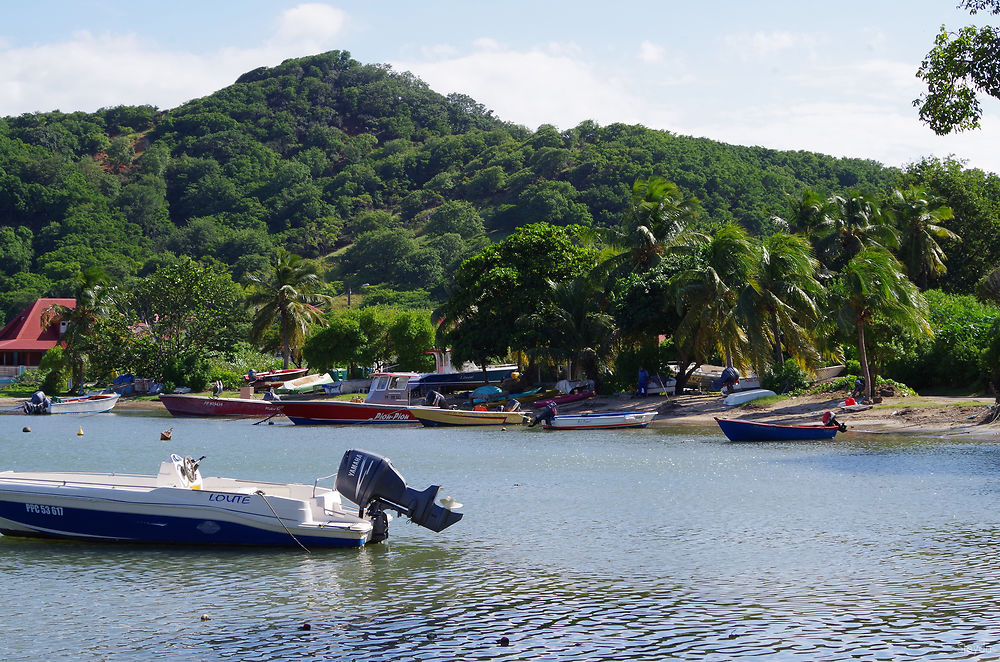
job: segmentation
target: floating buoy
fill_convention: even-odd
[[[307,622],[300,625],[298,629],[303,631],[307,631],[311,630],[311,624]]]
[[[170,441],[172,434],[172,427],[160,433],[160,439],[163,441]]]
[[[31,432],[31,428],[27,426],[25,426],[22,428],[22,432],[29,433],[27,432]]]
[[[207,621],[211,620],[210,616],[207,614],[202,614],[200,618],[201,621]]]
[[[82,427],[80,427],[77,432],[77,436],[83,436],[84,434]]]
[[[509,646],[510,642],[508,638],[509,637],[503,636],[505,637],[501,637],[498,641],[498,644],[503,647]]]
[[[507,431],[507,428],[505,427],[501,427],[501,431]]]

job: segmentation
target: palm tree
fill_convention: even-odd
[[[806,189],[797,198],[788,194],[789,217],[781,220],[788,225],[789,231],[802,234],[811,239],[816,235],[819,229],[824,226],[828,219],[830,206],[830,201],[817,192]]]
[[[616,335],[613,318],[601,310],[602,290],[595,282],[585,277],[581,277],[568,281],[551,284],[551,300],[537,311],[518,319],[518,325],[532,329],[540,337],[549,338],[549,351],[553,356],[570,361],[570,379],[574,378],[577,367],[582,368],[585,375],[599,385],[600,375],[600,363],[607,354]]]
[[[749,335],[745,332],[748,327],[740,313],[752,312],[747,304],[747,290],[759,293],[758,271],[760,263],[760,249],[746,231],[733,223],[718,229],[713,236],[696,235],[701,243],[706,265],[704,268],[683,271],[670,279],[682,319],[676,331],[677,345],[689,345],[696,355],[704,359],[717,350],[725,357],[727,367],[752,365],[758,363],[758,357],[766,356],[772,348],[767,335],[756,331],[762,328],[759,324],[752,327],[755,332]]]
[[[889,324],[914,334],[932,334],[927,320],[928,310],[927,303],[920,291],[905,275],[903,265],[887,251],[880,248],[870,247],[863,249],[846,264],[841,272],[839,286],[842,301],[837,315],[839,321],[844,327],[856,330],[859,358],[865,378],[865,396],[870,399],[873,387],[865,340],[865,330],[877,316]]]
[[[110,312],[112,302],[110,288],[106,287],[107,276],[100,267],[91,267],[78,274],[74,287],[75,307],[71,308],[57,304],[44,311],[41,321],[44,326],[65,321],[66,329],[63,338],[66,346],[65,353],[71,372],[73,387],[78,390],[82,388],[90,343],[99,319]]]
[[[817,238],[815,245],[819,259],[828,267],[835,272],[866,247],[880,247],[891,250],[897,248],[899,244],[898,233],[877,202],[869,196],[861,194],[853,194],[847,197],[834,196],[829,199],[829,211],[816,228]]]
[[[321,312],[316,306],[332,301],[332,297],[317,292],[322,285],[314,263],[282,249],[273,262],[271,268],[262,276],[252,274],[247,277],[251,290],[248,300],[249,305],[255,309],[251,330],[251,335],[255,342],[260,342],[269,328],[277,321],[284,367],[289,368],[293,348],[301,347],[311,323],[323,323]]]
[[[595,276],[612,280],[637,271],[647,271],[657,265],[665,252],[685,237],[684,227],[700,213],[700,204],[696,198],[684,196],[675,184],[661,177],[655,176],[646,179],[637,179],[633,184],[631,204],[625,215],[621,230],[614,235],[611,242],[618,251],[598,266]]]
[[[911,186],[904,190],[892,190],[892,209],[896,222],[902,233],[900,244],[900,256],[911,278],[922,290],[927,288],[931,280],[944,274],[946,270],[944,263],[946,257],[937,240],[962,241],[958,235],[939,224],[954,218],[953,210],[943,204],[943,199],[930,193],[924,186]]]
[[[819,265],[807,240],[803,236],[778,233],[764,239],[761,246],[761,259],[757,279],[759,286],[755,306],[768,317],[777,361],[780,365],[784,360],[782,345],[786,344],[791,355],[807,364],[813,364],[819,357],[812,340],[813,335],[804,325],[814,325],[818,318],[817,299],[824,290],[816,276]]]

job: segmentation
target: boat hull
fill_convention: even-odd
[[[595,391],[584,391],[586,392],[574,393],[560,396],[544,400],[537,401],[531,403],[533,408],[541,408],[551,404],[565,404],[582,400],[595,396]]]
[[[468,410],[457,410],[428,407],[411,407],[408,411],[426,427],[460,426],[519,425],[525,423],[525,415],[520,412],[516,412]]]
[[[109,411],[114,408],[120,398],[120,394],[115,393],[97,395],[84,398],[72,399],[59,402],[55,401],[51,402],[48,411],[51,414],[79,414],[102,413]]]
[[[204,396],[177,394],[163,394],[158,397],[169,412],[174,416],[180,417],[184,416],[203,417],[223,416],[244,417],[264,417],[282,414],[282,410],[275,402],[257,399],[241,398],[219,398]]]
[[[333,379],[329,374],[323,373],[319,374],[309,375],[284,382],[281,386],[275,390],[279,393],[306,393],[314,391],[324,391],[324,385],[333,383]]]
[[[771,424],[737,419],[726,419],[714,418],[729,441],[788,441],[821,440],[833,439],[838,431],[837,426],[827,426],[818,424],[794,425]]]
[[[542,425],[547,429],[568,429],[579,430],[602,429],[639,428],[647,427],[655,416],[657,412],[617,412],[613,413],[605,413],[570,415],[556,415],[551,422]]]
[[[57,487],[26,483],[0,486],[0,533],[11,536],[68,539],[107,542],[225,546],[258,546],[355,547],[364,545],[370,538],[371,524],[357,518],[349,518],[357,521],[304,523],[297,521],[302,501],[271,496],[266,499],[257,493],[167,488],[136,490],[125,488],[96,488],[91,485],[65,485]]]
[[[284,400],[279,403],[283,414],[289,418],[296,425],[342,424],[414,424],[420,422],[410,412],[407,405],[378,404],[374,403],[328,400]]]

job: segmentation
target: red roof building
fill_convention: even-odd
[[[76,300],[72,298],[44,298],[36,300],[32,306],[15,317],[0,332],[0,366],[11,366],[38,367],[43,354],[59,342],[61,334],[60,323],[53,323],[42,329],[41,319],[44,312],[54,305],[61,305],[70,308],[75,308]]]

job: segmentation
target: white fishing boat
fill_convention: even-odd
[[[30,401],[25,402],[21,407],[26,414],[86,414],[107,412],[114,408],[120,397],[119,393],[103,393],[72,397],[73,396],[48,398],[42,391],[35,393]]]
[[[265,482],[201,476],[198,461],[174,454],[160,466],[159,474],[0,471],[0,533],[9,536],[76,539],[88,541],[199,545],[238,545],[318,547],[359,546],[383,540],[388,536],[388,509],[406,516],[414,523],[438,532],[460,520],[463,514],[452,510],[462,505],[449,498],[435,504],[439,487],[434,484],[421,492],[407,486],[388,459],[365,451],[351,449],[344,454],[337,474],[316,479],[313,485]],[[334,478],[334,487],[320,487],[319,482]]]
[[[731,393],[724,398],[723,403],[726,406],[737,406],[760,398],[777,395],[775,392],[767,389],[751,389],[749,390],[739,391]]]
[[[327,373],[317,373],[286,381],[281,386],[275,389],[277,393],[306,393],[324,390],[324,386],[333,383],[333,377]]]
[[[585,414],[554,415],[550,420],[543,423],[543,427],[547,429],[570,429],[577,430],[600,429],[635,428],[647,427],[656,415],[655,411],[649,412],[632,411],[628,412],[593,413]]]

